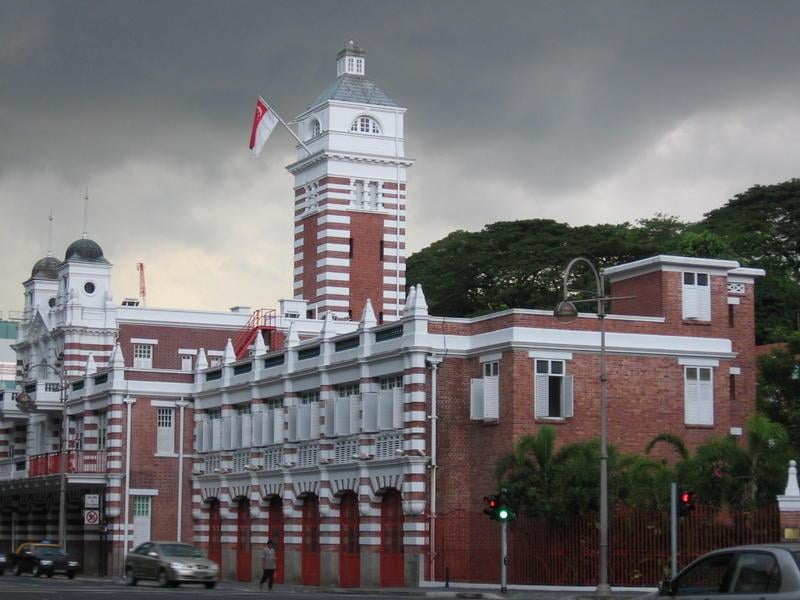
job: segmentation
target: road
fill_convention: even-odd
[[[8,600],[119,600],[126,598],[143,600],[149,598],[166,600],[175,598],[211,600],[223,599],[288,598],[299,600],[309,598],[342,600],[347,597],[342,592],[332,593],[310,588],[284,588],[277,586],[271,591],[259,590],[257,585],[230,583],[221,583],[213,590],[207,590],[201,585],[183,585],[178,588],[162,588],[151,582],[139,582],[136,587],[128,586],[118,580],[109,579],[79,578],[72,580],[63,577],[43,578],[35,578],[29,575],[15,576],[6,573],[0,580],[0,598]],[[388,600],[395,598],[409,599],[408,593],[394,595],[381,592],[380,594],[358,593],[360,599],[378,598]]]
[[[498,590],[491,590],[427,588],[406,588],[395,590],[340,590],[330,590],[297,586],[286,586],[276,585],[272,591],[261,590],[254,584],[222,582],[213,590],[207,590],[201,585],[186,584],[176,588],[160,588],[153,582],[140,582],[134,587],[126,585],[122,580],[108,578],[104,579],[81,577],[71,580],[64,577],[36,578],[26,574],[16,578],[7,571],[5,575],[0,577],[0,599],[5,600],[141,600],[151,597],[155,600],[190,599],[211,600],[230,600],[264,598],[299,600],[341,600],[352,597],[362,600],[410,600],[415,597],[420,599],[467,598],[482,598],[486,600],[575,600],[587,598],[587,592],[511,590],[505,595],[499,594]],[[606,600],[632,600],[643,594],[640,592],[616,592]]]

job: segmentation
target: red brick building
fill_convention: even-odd
[[[510,310],[469,319],[430,316],[421,287],[405,288],[403,251],[405,186],[401,110],[366,79],[363,51],[349,44],[337,58],[338,78],[296,122],[311,151],[288,168],[295,174],[295,299],[282,302],[278,311],[199,312],[116,305],[111,298],[111,268],[98,244],[84,238],[70,246],[63,262],[50,257],[38,262],[25,286],[26,303],[17,346],[20,397],[4,400],[0,417],[0,550],[29,539],[56,537],[62,412],[67,415],[68,547],[81,555],[87,570],[121,574],[123,554],[144,539],[180,539],[201,545],[221,566],[223,577],[250,581],[258,570],[258,552],[270,537],[278,546],[278,581],[347,586],[411,585],[443,574],[432,572],[431,525],[437,513],[459,509],[480,510],[482,496],[494,488],[494,464],[521,436],[547,424],[557,427],[560,443],[599,435],[599,319],[590,313],[565,326],[546,310]],[[604,270],[612,295],[633,297],[612,302],[607,319],[609,442],[626,451],[641,451],[654,436],[667,430],[695,446],[710,435],[740,435],[755,405],[754,280],[764,272],[724,260],[660,256]],[[84,522],[88,496],[100,495],[100,522]],[[60,401],[60,372],[67,376],[66,405]],[[483,520],[464,523],[465,534],[487,525]]]

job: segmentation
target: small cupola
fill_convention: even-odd
[[[347,44],[337,55],[337,77],[347,74],[364,76],[366,74],[365,69],[365,51],[351,40]]]

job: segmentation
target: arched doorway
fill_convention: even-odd
[[[252,577],[251,554],[251,516],[250,512],[249,499],[245,497],[238,498],[237,515],[237,550],[236,554],[237,570],[237,581],[251,581]]]
[[[309,585],[318,586],[320,582],[320,525],[319,502],[317,495],[309,494],[303,499],[302,522],[302,547],[301,570],[301,581],[303,585]]]
[[[360,558],[359,535],[360,519],[357,496],[350,490],[342,496],[340,506],[340,516],[339,520],[340,530],[339,561],[339,587],[358,587],[360,583]]]
[[[381,587],[400,587],[404,585],[403,519],[402,505],[400,493],[394,489],[386,491],[383,495],[381,505],[381,556],[380,569]]]
[[[284,518],[282,500],[279,496],[274,496],[270,499],[269,506],[269,537],[276,549],[276,568],[273,580],[277,583],[283,583],[284,579],[284,552],[283,548],[284,534]]]
[[[220,504],[218,499],[215,498],[210,501],[209,516],[208,558],[221,566],[221,541],[222,521],[221,517]]]

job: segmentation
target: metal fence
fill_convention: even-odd
[[[599,566],[599,521],[595,513],[561,523],[538,519],[520,518],[509,525],[508,559],[508,584],[574,585],[596,585]],[[654,586],[669,573],[670,532],[668,512],[616,507],[611,518],[609,534],[609,583],[620,586]],[[500,525],[481,513],[455,511],[437,516],[435,576],[438,580],[490,583],[498,582],[500,575]],[[780,539],[778,505],[745,511],[718,510],[699,505],[693,513],[681,519],[679,526],[679,567],[684,566],[697,557],[715,548],[739,544],[773,542]]]

